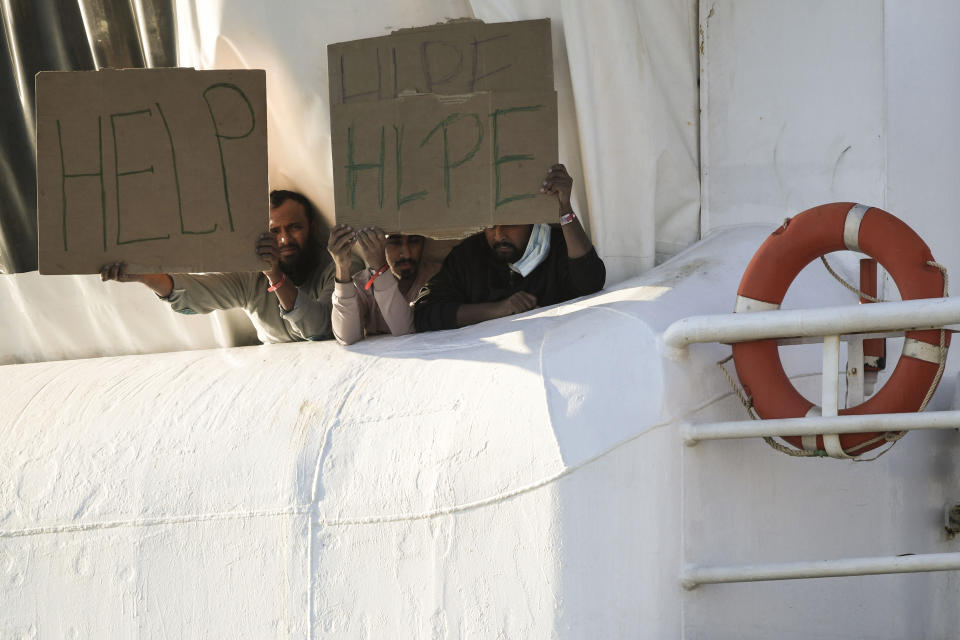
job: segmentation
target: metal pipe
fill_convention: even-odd
[[[929,554],[862,558],[785,563],[711,567],[689,565],[680,573],[681,584],[688,590],[704,584],[763,581],[905,573],[960,570],[960,553]]]
[[[829,335],[824,337],[822,359],[823,366],[822,371],[821,416],[834,416],[838,415],[840,340],[839,335]]]
[[[795,337],[937,328],[960,323],[960,298],[931,298],[926,299],[811,309],[760,311],[748,313],[707,315],[684,318],[674,322],[664,331],[663,340],[668,347],[682,349],[693,343],[715,342],[728,343],[787,337]]]
[[[839,377],[840,335],[830,335],[823,338],[821,401],[821,415],[827,417],[837,416],[839,407]],[[838,434],[823,434],[824,448],[831,457],[840,458],[847,457],[840,443]],[[806,442],[803,448],[807,448]]]
[[[682,425],[681,429],[686,445],[691,446],[703,440],[732,439],[771,436],[798,436],[824,434],[900,431],[923,429],[945,429],[960,428],[960,410],[917,413],[849,415],[827,417],[807,417],[780,419],[754,420]]]

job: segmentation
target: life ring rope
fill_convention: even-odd
[[[869,294],[852,285],[834,271],[824,256],[820,257],[821,262],[831,276],[833,276],[839,283],[859,297],[875,303],[878,302],[882,302],[886,301],[882,299]],[[945,268],[942,272],[944,273],[944,277],[946,278]]]

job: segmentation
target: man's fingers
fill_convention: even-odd
[[[276,246],[276,238],[273,234],[268,232],[260,235],[257,239],[255,243],[255,248],[258,252],[262,247]]]
[[[541,183],[541,192],[544,193],[554,194],[564,190],[569,191],[572,187],[572,179],[568,177],[549,176]]]
[[[331,231],[328,240],[328,250],[336,259],[345,259],[350,250],[350,245],[357,241],[357,236],[352,227],[344,224],[340,224],[335,226]]]
[[[361,247],[361,248],[365,250],[371,248],[371,239],[367,230],[363,230],[357,233],[357,240]]]
[[[559,187],[572,185],[572,178],[568,176],[564,175],[551,175],[553,174],[547,176],[543,182],[544,185],[548,185],[556,187],[559,186]]]
[[[547,178],[556,178],[568,180],[572,180],[568,172],[563,164],[554,164],[547,172]]]
[[[256,252],[259,259],[266,264],[271,264],[280,260],[278,254],[275,250],[265,249],[260,249]]]
[[[341,238],[331,247],[334,253],[340,253],[348,250],[353,241],[353,236],[348,235],[342,238]]]
[[[519,292],[519,300],[523,309],[521,310],[526,311],[535,308],[537,303],[537,298],[531,294],[527,292]]]
[[[366,228],[357,232],[358,249],[365,263],[371,267],[379,267],[385,260],[385,243],[383,231],[375,228]]]
[[[378,235],[377,231],[370,229],[365,229],[358,233],[358,238],[364,249],[373,251],[378,248],[380,244],[379,240],[382,238],[382,232]]]
[[[279,253],[279,248],[273,235],[269,233],[269,237],[261,237],[256,244],[255,251],[260,258],[271,261],[278,258]]]
[[[338,225],[331,231],[328,244],[331,246],[342,243],[346,239],[350,238],[353,233],[352,227],[345,225]]]
[[[126,275],[125,270],[125,263],[121,262],[116,262],[114,263],[109,263],[100,268],[100,276],[102,281],[114,280],[115,281],[129,281],[129,279]]]
[[[334,231],[330,235],[330,246],[335,251],[342,251],[348,247],[356,239],[356,235],[353,231],[353,227],[343,226],[334,227]]]
[[[513,294],[509,300],[510,314],[522,313],[528,311],[536,307],[537,299],[534,295],[524,291],[520,291]]]

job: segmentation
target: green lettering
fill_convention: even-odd
[[[66,182],[68,178],[91,177],[99,176],[101,191],[101,207],[103,238],[103,250],[106,251],[106,211],[105,188],[103,170],[102,129],[102,118],[98,115],[98,142],[99,172],[66,174],[62,136],[61,121],[56,120],[61,164],[62,182],[62,235],[64,251],[68,251],[67,228],[67,209]]]
[[[170,148],[176,191],[181,233],[193,235],[209,234],[217,230],[218,226],[215,222],[211,229],[203,231],[186,230],[183,217],[182,200],[182,195],[179,181],[177,164],[175,147],[170,128],[161,107],[159,103],[154,103],[162,120],[168,139]]]
[[[501,198],[501,166],[511,162],[536,159],[532,154],[520,154],[500,156],[499,151],[499,118],[504,115],[517,112],[531,112],[540,110],[543,105],[517,107],[495,111],[491,114],[493,134],[493,160],[495,175],[495,209],[509,202],[536,197],[537,193],[526,193],[509,196],[505,198]]]
[[[121,218],[120,214],[121,202],[120,177],[148,173],[154,173],[154,167],[152,165],[145,169],[120,172],[119,167],[119,158],[116,127],[116,118],[127,117],[146,114],[148,116],[152,115],[150,109],[136,111],[111,114],[110,119],[113,136],[115,168],[115,180],[117,211],[117,245],[127,244],[162,239],[169,239],[169,234],[162,236],[158,236],[128,240],[121,240]]]
[[[250,135],[256,128],[256,118],[254,110],[249,100],[242,90],[232,83],[217,83],[204,90],[202,97],[207,104],[217,141],[222,173],[224,193],[230,229],[231,233],[235,230],[230,202],[227,172],[223,152],[222,140],[235,140],[244,138]],[[208,94],[215,89],[225,89],[233,91],[242,99],[249,111],[250,117],[250,125],[248,130],[241,134],[229,135],[220,131]]]
[[[482,142],[484,135],[483,125],[477,114],[467,114],[453,113],[444,119],[428,133],[419,146],[423,147],[438,129],[442,131],[444,185],[447,207],[451,205],[450,182],[450,170],[457,168],[474,157]],[[448,136],[448,127],[458,120],[472,117],[476,127],[477,139],[472,149],[459,160],[451,162],[449,157]]]
[[[397,127],[395,124],[393,127],[395,133],[396,147],[396,197],[397,209],[399,210],[402,205],[413,200],[426,198],[428,194],[426,190],[410,194],[406,196],[401,196],[402,188],[402,149],[404,126]]]
[[[348,161],[345,166],[347,170],[347,185],[348,197],[351,209],[355,208],[356,190],[360,171],[378,169],[378,202],[379,208],[383,208],[384,190],[385,148],[385,126],[380,126],[379,160],[375,163],[356,163],[354,157],[354,128],[352,124],[347,129],[347,145]]]

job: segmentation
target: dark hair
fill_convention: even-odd
[[[313,227],[319,227],[319,214],[315,206],[303,195],[297,192],[286,190],[274,190],[269,193],[270,207],[272,209],[278,207],[288,200],[292,200],[302,205],[306,213],[308,223]]]

